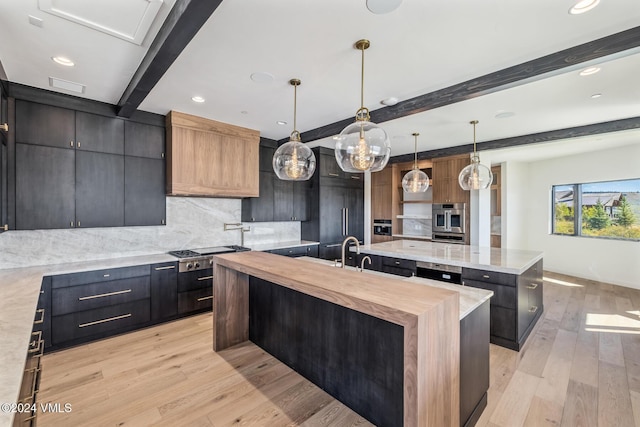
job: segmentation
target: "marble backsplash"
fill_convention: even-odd
[[[44,230],[9,231],[0,234],[0,269],[39,265],[161,253],[177,249],[191,249],[203,247],[240,244],[240,231],[223,231],[223,224],[240,222],[241,212],[241,200],[203,198],[167,197],[167,226],[128,227]],[[269,223],[247,223],[244,227],[251,227],[251,231],[245,234],[245,245],[275,243],[300,239],[300,222],[271,222]]]

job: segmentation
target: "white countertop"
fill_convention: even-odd
[[[415,277],[405,278],[395,275],[365,269],[362,274],[372,274],[389,278],[395,280],[401,280],[413,283],[445,289],[457,292],[459,296],[460,319],[464,318],[493,295],[492,291],[460,285],[451,284],[435,280]],[[332,261],[308,257],[300,257],[296,259],[332,266],[336,264]],[[350,270],[356,270],[356,267],[345,267]]]
[[[255,251],[266,251],[270,250],[286,248],[295,247],[308,246],[319,245],[319,242],[314,241],[298,240],[291,241],[272,243],[263,243],[261,244],[245,245]]]
[[[543,252],[461,245],[445,243],[428,242],[408,240],[396,240],[394,241],[359,246],[361,253],[399,258],[418,261],[432,262],[455,266],[513,274],[521,274],[543,257]],[[355,252],[355,247],[351,246],[350,251]]]
[[[16,403],[21,384],[37,303],[40,293],[41,283],[44,276],[121,267],[178,261],[176,257],[166,254],[107,259],[92,261],[0,270],[0,403]],[[0,411],[0,426],[11,426],[14,414]]]

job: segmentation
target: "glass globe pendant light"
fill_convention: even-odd
[[[490,169],[480,163],[480,160],[476,150],[476,126],[479,122],[474,120],[469,123],[473,125],[474,131],[474,150],[470,165],[466,166],[460,173],[458,178],[459,184],[463,190],[476,190],[489,188],[493,179],[493,175]]]
[[[356,122],[346,127],[336,138],[335,155],[337,162],[343,171],[353,173],[362,173],[368,170],[375,172],[382,170],[388,162],[390,154],[390,142],[387,133],[380,127],[370,121],[369,109],[365,108],[363,96],[364,88],[364,52],[370,45],[370,41],[362,39],[355,43],[355,48],[361,50],[362,54],[361,77],[361,107],[356,113]]]
[[[405,192],[413,193],[426,192],[429,187],[429,179],[426,173],[420,170],[417,163],[417,138],[420,133],[412,133],[415,139],[414,148],[414,168],[404,176],[402,180],[402,187]]]
[[[290,136],[290,140],[278,148],[274,154],[272,162],[273,168],[279,179],[299,181],[307,180],[313,175],[316,165],[316,159],[312,150],[307,146],[301,143],[300,133],[296,130],[297,108],[297,88],[302,82],[298,79],[291,79],[288,83],[294,87],[294,128]]]

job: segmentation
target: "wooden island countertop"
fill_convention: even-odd
[[[254,277],[330,303],[399,325],[403,328],[403,418],[405,426],[459,426],[459,342],[460,330],[458,293],[445,289],[434,288],[401,280],[361,273],[261,252],[243,252],[215,256],[214,263],[213,347],[218,351],[245,341],[249,339],[249,278]]]

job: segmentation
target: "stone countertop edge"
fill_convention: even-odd
[[[503,273],[520,275],[537,262],[543,258],[543,252],[482,247],[432,242],[423,242],[404,240],[366,245],[360,245],[360,253],[399,258],[417,261],[431,262],[455,266]],[[350,246],[350,252],[356,252],[355,246]],[[480,259],[476,260],[469,259],[472,255]],[[505,260],[508,264],[504,265]]]
[[[391,274],[365,269],[364,274],[372,274],[396,280],[401,280],[413,283],[445,289],[457,292],[460,296],[459,301],[460,314],[458,318],[463,319],[486,301],[490,299],[494,294],[492,291],[465,286],[447,283],[430,279],[414,277],[404,278]],[[331,266],[335,264],[331,261],[309,257],[300,257],[296,259]],[[356,270],[355,267],[345,267],[350,270]]]
[[[250,248],[254,251],[265,251],[286,248],[295,247],[310,246],[319,245],[319,242],[314,241],[298,240],[290,241],[271,243],[254,244],[246,245],[246,247]]]
[[[37,303],[40,293],[42,278],[46,276],[104,269],[169,262],[176,262],[177,258],[167,254],[154,255],[107,259],[73,263],[57,264],[18,268],[0,270],[0,349],[0,403],[16,403],[20,389]],[[11,426],[13,422],[14,414],[10,412],[0,411],[0,427]]]

